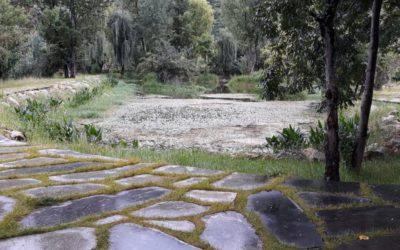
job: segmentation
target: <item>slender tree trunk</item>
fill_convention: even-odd
[[[70,67],[69,65],[70,71],[70,78],[75,78],[76,76],[76,58],[75,47],[73,47],[72,49],[71,47],[70,63]]]
[[[364,89],[362,97],[360,119],[360,123],[357,130],[355,145],[352,157],[352,169],[358,172],[361,170],[364,153],[367,141],[368,131],[368,127],[369,119],[373,97],[376,70],[377,66],[377,61],[379,45],[379,34],[380,30],[379,28],[381,9],[383,0],[374,0],[372,14],[371,25],[370,44],[368,54],[368,64],[366,72],[366,76],[364,85]]]
[[[69,69],[67,64],[65,64],[64,67],[64,78],[69,78]]]

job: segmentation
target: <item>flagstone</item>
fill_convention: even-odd
[[[28,159],[24,159],[16,161],[0,164],[0,167],[7,168],[30,167],[42,166],[47,165],[58,164],[67,162],[67,159],[57,158],[42,157],[38,157],[36,158]]]
[[[263,249],[261,240],[257,235],[255,230],[242,214],[236,212],[229,211],[210,215],[202,218],[205,224],[205,229],[201,235],[201,239],[207,242],[214,248],[218,250],[259,250]]]
[[[317,248],[322,247],[323,243],[321,236],[318,233],[316,227],[306,216],[299,206],[278,191],[272,191],[268,192],[264,191],[250,196],[248,199],[247,209],[258,213],[262,222],[265,226],[281,243],[292,247],[301,248]]]
[[[372,201],[370,200],[365,198],[359,197],[354,197],[339,195],[331,194],[327,194],[312,192],[301,192],[296,194],[305,201],[309,206],[314,207],[335,206],[345,204],[359,204],[368,203]]]
[[[100,184],[77,184],[73,185],[65,185],[57,186],[41,187],[27,190],[23,191],[23,193],[29,196],[36,198],[62,198],[68,196],[79,194],[84,194],[94,192],[103,189],[107,188],[108,186]]]
[[[0,147],[0,154],[4,154],[17,153],[29,150],[33,148],[34,147],[28,146],[15,146],[13,147]]]
[[[372,185],[371,188],[377,196],[378,196],[387,201],[395,202],[399,202],[400,204],[400,185]]]
[[[0,154],[0,162],[2,162],[16,160],[22,159],[30,156],[30,154],[28,153],[14,153],[12,154]]]
[[[129,186],[130,185],[136,185],[150,183],[158,183],[164,181],[168,179],[167,177],[151,175],[147,174],[142,174],[144,175],[138,175],[131,177],[121,179],[114,181],[117,183],[121,185]]]
[[[234,173],[230,175],[217,182],[213,183],[213,186],[218,188],[222,188],[240,190],[250,190],[258,188],[265,185],[269,184],[273,179],[267,176],[252,174]]]
[[[81,228],[73,228],[40,234],[19,237],[3,240],[0,241],[0,249],[9,250],[19,250],[23,249],[30,250],[65,250],[69,249],[90,250],[94,249],[96,246],[96,240],[95,229],[89,228],[79,227]]]
[[[107,161],[121,161],[121,159],[103,156],[98,155],[86,154],[75,151],[70,150],[52,149],[46,149],[44,150],[40,150],[39,153],[43,155],[54,156],[62,157],[66,158],[68,157],[82,159],[98,160]]]
[[[284,185],[290,187],[303,190],[308,190],[324,192],[341,193],[348,193],[359,194],[360,192],[360,185],[359,183],[351,182],[328,182],[320,180],[309,180],[298,178],[293,178],[295,179],[290,179],[284,182]]]
[[[13,211],[14,208],[16,203],[16,200],[12,198],[4,196],[0,196],[0,221],[2,221],[6,215]]]
[[[35,185],[41,183],[41,181],[35,179],[31,179],[29,178],[27,179],[12,179],[0,180],[0,190],[4,190],[14,188],[20,188],[28,186]]]
[[[187,192],[184,197],[192,198],[203,202],[220,203],[232,203],[235,199],[237,195],[236,193],[232,192],[209,191],[204,190],[194,190]]]
[[[20,224],[26,228],[43,227],[54,226],[74,221],[87,216],[99,213],[121,210],[131,206],[142,204],[145,202],[160,198],[171,192],[167,189],[158,187],[145,187],[147,188],[135,189],[121,192],[114,195],[98,195],[70,201],[57,205],[42,208],[35,211],[30,214],[23,219]]]
[[[173,220],[168,221],[156,220],[148,220],[147,223],[158,226],[166,228],[171,230],[183,232],[193,232],[195,229],[195,224],[192,222],[186,220],[180,221],[171,221]]]
[[[155,229],[148,228],[131,223],[125,223],[127,224],[122,224],[112,227],[110,231],[109,242],[109,250],[167,250],[200,250],[200,249],[182,241],[174,237]]]
[[[163,166],[154,170],[154,172],[158,173],[175,174],[188,174],[202,176],[209,176],[221,174],[224,172],[222,171],[212,170],[193,167],[180,166],[174,165],[166,165],[168,166]]]
[[[176,182],[175,181],[174,186],[180,188],[192,186],[196,184],[198,184],[207,180],[209,179],[205,177],[193,177],[191,178],[190,178]]]
[[[146,218],[174,218],[197,215],[208,211],[209,207],[181,201],[166,201],[168,202],[163,202],[155,204],[151,206],[132,212],[131,215],[134,216]]]
[[[108,217],[107,217],[103,219],[101,219],[95,222],[94,224],[97,225],[104,225],[113,223],[118,222],[123,220],[128,219],[128,217],[120,215],[116,215]]]

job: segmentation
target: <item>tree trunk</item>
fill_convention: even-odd
[[[71,47],[70,63],[70,67],[69,65],[70,71],[70,78],[75,78],[76,76],[76,58],[75,47],[73,47],[72,49]]]
[[[69,69],[67,64],[65,64],[64,67],[64,78],[69,78]]]
[[[370,44],[368,54],[368,64],[367,68],[361,105],[360,122],[357,131],[355,145],[352,157],[352,169],[358,172],[361,170],[364,153],[367,141],[368,131],[368,127],[369,119],[373,97],[374,86],[375,82],[375,77],[377,65],[377,61],[379,45],[379,34],[380,30],[379,28],[381,8],[382,6],[382,0],[374,0],[372,14],[371,25]]]

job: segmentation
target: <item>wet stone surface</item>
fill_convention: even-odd
[[[98,171],[88,172],[76,173],[57,176],[52,176],[48,179],[55,181],[60,182],[85,182],[90,181],[103,180],[107,178],[117,176],[124,173],[135,170],[141,169],[149,166],[153,164],[149,163],[139,163],[141,164],[130,165],[118,168],[111,169]]]
[[[186,197],[195,199],[203,202],[218,203],[232,203],[235,199],[237,195],[236,193],[230,192],[209,191],[203,190],[192,190],[185,194]]]
[[[117,183],[121,185],[129,186],[130,185],[137,185],[149,183],[158,183],[167,180],[168,178],[160,176],[151,175],[147,174],[142,174],[144,175],[139,175],[131,177],[121,179],[114,181]]]
[[[210,176],[219,174],[223,173],[222,171],[218,171],[214,170],[197,168],[193,167],[189,167],[172,165],[166,165],[168,166],[163,166],[154,170],[154,172],[158,173],[173,174],[188,174],[200,176]]]
[[[109,242],[109,250],[167,250],[201,250],[198,248],[190,245],[176,238],[157,230],[148,228],[138,225],[131,223],[125,223],[127,224],[122,224],[112,227],[110,231]]]
[[[0,147],[0,154],[9,154],[22,152],[33,148],[29,146],[16,146],[14,147]]]
[[[360,185],[359,183],[349,182],[328,182],[317,180],[309,180],[298,178],[294,178],[296,179],[290,179],[284,182],[284,185],[290,187],[303,190],[308,190],[324,192],[339,193],[348,193],[359,194],[360,192]]]
[[[0,190],[4,190],[14,188],[19,188],[34,185],[41,183],[41,181],[34,179],[10,179],[6,180],[0,180]]]
[[[0,223],[4,218],[4,217],[12,211],[15,206],[16,202],[17,201],[9,197],[1,196],[0,197]]]
[[[91,228],[73,228],[41,234],[25,236],[18,237],[10,239],[2,240],[0,242],[0,249],[9,250],[20,250],[24,249],[37,250],[65,250],[69,249],[90,250],[94,249],[96,246],[96,242],[95,229]]]
[[[84,194],[94,192],[103,189],[107,188],[108,186],[100,184],[78,184],[74,185],[67,185],[57,186],[43,187],[31,189],[23,191],[23,193],[29,196],[36,198],[60,198],[72,195],[80,194]]]
[[[193,185],[198,184],[202,182],[207,180],[209,178],[203,177],[194,177],[190,178],[176,182],[174,184],[175,187],[181,188],[185,187],[189,187]]]
[[[248,200],[247,209],[258,213],[263,223],[270,232],[282,243],[289,246],[300,248],[312,248],[321,247],[323,244],[321,236],[318,233],[314,224],[310,221],[299,207],[289,199],[284,196],[281,192],[276,191],[264,192],[249,196]]]
[[[208,207],[198,205],[191,203],[180,201],[170,201],[158,203],[149,207],[144,208],[134,212],[130,215],[134,216],[146,218],[175,218],[187,216],[191,216],[203,213],[208,211]]]
[[[86,154],[70,150],[51,149],[47,149],[45,150],[40,150],[39,153],[43,155],[55,156],[62,157],[68,157],[82,159],[100,160],[105,161],[121,161],[120,159],[108,157],[97,155]]]
[[[68,172],[80,169],[82,168],[99,166],[99,165],[103,166],[103,167],[108,165],[94,162],[77,162],[75,163],[69,163],[63,164],[53,165],[42,167],[23,168],[13,169],[6,170],[0,171],[0,176],[26,175],[30,175],[46,173]]]
[[[60,158],[39,157],[38,157],[37,158],[27,159],[26,159],[0,164],[0,167],[7,168],[26,167],[32,167],[48,165],[64,163],[68,161],[67,160]]]
[[[399,249],[400,247],[400,235],[393,235],[389,236],[373,237],[369,240],[365,241],[361,241],[357,240],[342,244],[342,245],[338,246],[335,250],[380,250],[384,249],[391,250]]]
[[[377,196],[378,196],[387,201],[396,202],[400,203],[400,185],[373,185],[375,186],[371,186],[371,188]]]
[[[115,195],[98,195],[71,201],[66,202],[59,205],[51,206],[36,210],[22,220],[21,225],[26,228],[54,226],[57,225],[71,222],[86,216],[109,211],[121,210],[130,206],[138,205],[143,203],[149,201],[162,197],[170,192],[168,189],[156,187],[146,187],[148,188],[137,189],[121,192]]]
[[[326,231],[328,235],[333,236],[344,235],[350,233],[364,233],[379,230],[395,230],[400,229],[400,208],[396,208],[392,206],[378,206],[374,207],[356,208],[332,210],[324,210],[317,212],[317,216],[325,222],[326,226]]]
[[[95,222],[95,225],[104,225],[113,223],[121,221],[127,219],[128,217],[120,215],[113,215],[115,216],[106,217],[108,218],[101,219]]]
[[[251,190],[268,184],[271,180],[272,179],[266,176],[262,176],[253,174],[234,173],[230,175],[221,180],[214,183],[213,186],[219,188],[223,188],[241,190]]]
[[[296,194],[305,201],[309,206],[314,207],[335,206],[345,204],[356,204],[369,203],[370,201],[371,200],[365,198],[359,197],[352,197],[340,195],[330,194],[324,194],[312,192],[301,192]]]
[[[17,153],[13,154],[0,154],[0,162],[15,160],[22,159],[29,156],[29,154],[27,153]]]
[[[185,232],[191,232],[195,230],[195,224],[191,222],[186,220],[180,221],[170,221],[152,220],[148,220],[147,223],[158,226],[166,228],[171,230]]]
[[[262,243],[251,224],[247,221],[245,217],[239,213],[229,211],[227,212],[219,213],[207,216],[202,219],[205,224],[205,229],[201,236],[201,239],[207,242],[216,249],[221,250],[262,250]]]

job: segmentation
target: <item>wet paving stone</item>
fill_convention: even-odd
[[[203,190],[192,190],[185,194],[185,197],[192,198],[203,202],[218,203],[232,203],[235,199],[237,195],[236,193],[230,192],[209,191]]]
[[[198,248],[190,245],[174,237],[155,229],[152,229],[131,223],[125,223],[127,224],[122,224],[112,227],[110,231],[109,242],[109,250],[201,250]]]
[[[27,216],[21,221],[21,225],[26,228],[55,226],[56,225],[72,222],[86,216],[98,213],[121,210],[128,207],[141,204],[145,202],[160,198],[169,193],[171,191],[165,188],[153,187],[146,187],[148,188],[135,189],[121,192],[115,195],[98,195],[71,201],[66,202],[59,205],[52,206],[39,209]]]
[[[205,177],[193,177],[191,178],[190,178],[180,181],[174,183],[174,186],[180,188],[194,186],[192,185],[198,184],[207,180],[209,179]]]
[[[400,185],[372,185],[371,188],[377,196],[378,196],[387,201],[395,202],[399,202],[400,204]]]
[[[23,193],[29,196],[36,198],[61,198],[73,195],[80,194],[84,194],[94,192],[103,189],[107,188],[108,186],[100,184],[77,184],[75,185],[71,185],[53,186],[36,188],[23,191]]]
[[[121,179],[114,181],[117,183],[121,185],[127,186],[132,185],[137,185],[149,183],[157,183],[162,182],[168,179],[167,177],[151,175],[147,174],[142,174],[144,175],[138,175],[131,177]]]
[[[166,202],[162,202],[139,210],[131,213],[132,216],[147,218],[175,218],[189,216],[197,215],[206,212],[209,208],[205,206],[201,206],[196,204],[180,201],[168,201]]]
[[[27,144],[28,143],[22,142],[14,141],[2,136],[0,136],[0,147],[4,147],[21,146],[26,146]]]
[[[0,154],[10,154],[23,152],[29,150],[33,148],[34,147],[28,146],[15,146],[13,147],[0,147]]]
[[[379,230],[393,230],[400,229],[400,208],[396,208],[392,206],[378,206],[374,207],[355,208],[332,210],[324,210],[317,212],[317,216],[325,222],[327,235],[333,236],[344,235],[350,233],[364,233]]]
[[[48,179],[58,182],[85,182],[90,181],[103,180],[107,178],[117,176],[123,174],[127,172],[144,168],[149,166],[153,164],[151,163],[138,163],[140,164],[130,165],[126,166],[112,169],[98,171],[88,172],[76,173],[57,176],[52,176]]]
[[[2,221],[6,215],[13,211],[14,208],[16,203],[16,200],[9,197],[4,196],[0,196],[0,221]]]
[[[291,247],[304,248],[315,248],[320,247],[324,244],[321,237],[317,232],[316,227],[306,216],[300,208],[293,202],[278,191],[272,191],[268,192],[264,191],[248,197],[247,209],[258,213],[263,223],[270,232],[282,243]]]
[[[233,189],[240,190],[250,190],[258,188],[267,184],[271,182],[272,180],[273,179],[266,176],[264,176],[253,174],[234,173],[226,177],[221,180],[214,183],[213,186],[219,188]]]
[[[118,222],[123,220],[128,219],[128,217],[120,215],[115,215],[113,216],[112,216],[102,219],[99,220],[94,223],[96,225],[104,225],[113,223]]]
[[[26,153],[17,153],[13,154],[0,154],[0,162],[10,161],[15,160],[23,159],[24,158],[29,157],[30,154]]]
[[[20,188],[28,186],[35,185],[41,183],[41,181],[34,179],[30,179],[30,178],[28,179],[14,179],[0,180],[0,190],[4,190],[14,188]]]
[[[7,168],[29,167],[34,167],[47,165],[58,164],[67,162],[67,160],[66,159],[58,158],[40,157],[36,157],[38,158],[26,159],[0,164],[0,167]]]
[[[194,167],[190,167],[171,165],[166,165],[168,166],[163,166],[154,170],[154,172],[158,173],[173,174],[188,174],[200,176],[209,176],[221,174],[224,172],[220,171],[213,170],[207,169],[203,169]]]
[[[389,236],[372,237],[370,240],[364,241],[357,240],[342,244],[334,250],[381,250],[383,249],[392,250],[400,249],[400,235],[393,235]]]
[[[96,162],[77,162],[75,163],[71,163],[52,165],[44,167],[21,168],[16,169],[12,169],[0,171],[0,176],[5,176],[26,175],[42,174],[47,173],[68,172],[83,168],[100,166],[105,167],[109,165]]]
[[[152,220],[148,220],[147,223],[165,228],[176,231],[185,232],[193,232],[195,229],[195,224],[191,222],[186,220],[180,221],[170,221]]]
[[[314,207],[334,206],[346,204],[360,204],[372,202],[370,200],[365,198],[359,197],[354,197],[339,195],[331,194],[327,194],[312,192],[301,192],[296,194],[305,201],[309,206]]]
[[[360,185],[359,183],[349,182],[329,182],[318,180],[309,180],[298,178],[294,178],[296,179],[290,179],[284,182],[285,187],[286,186],[291,187],[302,190],[307,190],[324,192],[341,193],[348,193],[359,194],[360,192]]]
[[[19,250],[23,249],[30,250],[65,250],[69,249],[90,250],[94,249],[96,246],[96,240],[95,229],[91,228],[82,228],[74,228],[57,231],[41,234],[32,235],[13,238],[0,241],[0,249],[9,250]]]
[[[205,224],[205,229],[201,235],[201,239],[207,242],[214,248],[218,250],[262,250],[262,243],[251,224],[247,221],[245,217],[239,213],[229,211],[206,216],[202,219]]]
[[[96,155],[86,154],[70,150],[50,149],[46,149],[44,150],[40,150],[39,153],[43,155],[54,156],[69,158],[67,157],[82,159],[96,160],[109,161],[121,161],[121,159]]]

